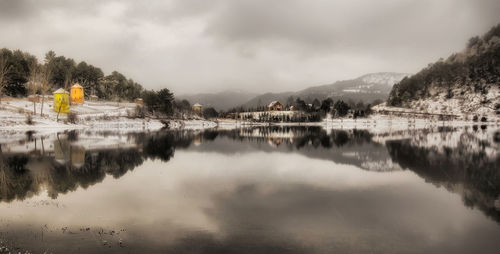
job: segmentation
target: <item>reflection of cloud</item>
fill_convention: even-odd
[[[87,151],[83,170],[72,170],[55,164],[52,159],[44,162],[48,170],[35,174],[35,165],[41,166],[35,159],[18,158],[18,168],[28,168],[28,173],[17,175],[10,169],[4,177],[21,187],[34,187],[33,182],[51,183],[49,195],[74,191],[71,195],[60,195],[57,201],[67,206],[63,210],[37,209],[9,209],[19,203],[0,204],[0,214],[16,219],[21,213],[23,220],[15,220],[16,225],[39,225],[43,222],[56,220],[57,224],[96,225],[108,228],[125,227],[128,231],[122,235],[130,251],[185,253],[229,252],[248,253],[283,253],[348,252],[365,253],[409,252],[450,253],[493,252],[498,249],[500,228],[475,210],[465,208],[462,201],[448,189],[437,188],[408,170],[386,174],[361,170],[351,162],[352,156],[342,156],[343,152],[368,161],[378,157],[363,157],[374,154],[387,159],[387,151],[383,145],[373,143],[366,132],[333,132],[328,135],[322,132],[307,131],[301,135],[296,135],[292,144],[284,143],[276,149],[267,145],[267,138],[260,139],[242,138],[232,132],[187,134],[168,132],[145,136],[143,154],[134,149],[121,149],[102,151]],[[403,158],[424,158],[429,148],[415,149],[407,142],[402,142],[401,146],[390,154],[411,166]],[[440,166],[451,162],[444,157],[431,153],[433,160],[424,160]],[[190,145],[199,135],[203,135],[201,146],[195,147]],[[455,175],[443,174],[442,184],[448,185],[454,179],[446,178]],[[469,199],[482,198],[481,192],[470,192]],[[441,172],[451,173],[460,168],[453,166]],[[399,143],[388,143],[386,147],[393,148]],[[14,193],[9,193],[9,201],[16,198]],[[122,176],[139,165],[137,170]],[[116,178],[105,178],[108,173]]]
[[[234,253],[313,253],[313,248],[296,242],[283,239],[266,238],[265,234],[250,237],[246,235],[230,235],[222,239],[220,239],[216,236],[207,232],[191,232],[187,236],[180,238],[165,248],[167,253]]]
[[[235,251],[239,253],[361,253],[385,253],[390,252],[403,253],[413,250],[430,253],[468,253],[472,250],[479,248],[486,253],[494,253],[495,248],[487,244],[495,241],[495,236],[477,227],[475,233],[450,228],[460,219],[473,223],[469,218],[443,213],[454,202],[433,203],[425,192],[415,192],[406,185],[398,188],[384,187],[364,191],[350,190],[335,190],[300,184],[293,185],[272,183],[262,184],[248,182],[237,186],[231,191],[225,191],[209,196],[212,204],[206,213],[218,227],[218,232],[187,231],[184,236],[169,244],[167,249],[182,253],[191,251],[203,253],[213,251],[218,253]],[[462,249],[440,244],[434,245],[435,241],[442,242],[468,241],[468,246]],[[468,237],[471,233],[476,237],[472,240]]]

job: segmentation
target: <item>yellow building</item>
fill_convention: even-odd
[[[66,113],[68,113],[70,108],[69,103],[69,93],[63,89],[61,88],[53,92],[54,98],[53,108],[55,112]]]
[[[134,100],[135,104],[139,105],[143,105],[143,99],[141,98],[137,98]]]
[[[196,112],[200,112],[201,114],[202,110],[202,105],[198,103],[197,103],[193,105],[192,106],[192,110]]]
[[[84,92],[83,88],[80,84],[76,83],[71,87],[70,92],[71,103],[76,104],[80,104],[84,103]]]

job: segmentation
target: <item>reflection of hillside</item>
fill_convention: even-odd
[[[9,201],[26,198],[46,190],[53,199],[60,193],[66,193],[80,188],[86,188],[102,181],[108,174],[118,179],[148,159],[158,159],[168,162],[174,155],[176,149],[187,149],[199,152],[213,152],[231,155],[252,152],[266,152],[295,153],[311,158],[331,161],[337,164],[346,164],[372,171],[387,171],[405,168],[412,170],[427,181],[439,186],[444,186],[448,191],[460,194],[467,206],[476,207],[500,223],[500,159],[498,155],[498,133],[490,130],[466,129],[442,129],[422,131],[406,131],[390,134],[373,136],[369,131],[351,130],[327,130],[317,127],[280,127],[276,126],[229,130],[185,131],[167,131],[152,133],[129,134],[125,136],[114,136],[108,133],[105,138],[93,135],[68,133],[42,139],[34,139],[30,137],[18,143],[0,145],[0,201]]]
[[[371,135],[365,131],[334,131],[328,132],[316,127],[273,127],[271,128],[257,128],[223,131],[206,131],[202,132],[190,131],[158,132],[150,134],[142,133],[124,136],[115,136],[105,132],[104,139],[93,134],[71,132],[38,139],[29,138],[18,143],[3,145],[0,163],[1,167],[0,174],[1,200],[8,201],[15,199],[23,199],[46,189],[52,197],[75,190],[79,187],[86,188],[101,181],[108,175],[118,178],[142,163],[145,159],[158,159],[166,161],[173,157],[175,150],[190,147],[195,150],[227,153],[245,150],[247,145],[256,150],[287,152],[297,152],[312,158],[331,160],[340,163],[356,165],[363,168],[373,170],[385,170],[388,155],[385,149],[380,149],[381,145],[370,141]],[[226,141],[232,141],[229,146]]]
[[[390,171],[399,169],[398,165],[393,164],[386,149],[380,149],[384,146],[378,143],[372,142],[372,136],[367,130],[325,130],[320,127],[282,127],[275,126],[271,127],[259,127],[243,129],[224,131],[219,132],[219,137],[223,137],[226,139],[218,139],[213,142],[202,144],[197,150],[210,152],[235,153],[239,153],[247,151],[285,152],[286,153],[292,152],[301,154],[311,158],[329,160],[337,163],[353,165],[367,170],[376,171]],[[241,141],[241,143],[237,143],[233,141]]]
[[[387,141],[386,145],[393,161],[402,167],[412,170],[427,181],[439,186],[444,186],[447,190],[461,195],[465,205],[478,208],[500,223],[500,208],[498,204],[500,196],[500,157],[498,153],[498,144],[484,139],[484,133],[476,133],[468,131],[458,131],[456,132],[445,132],[438,134],[442,142],[433,134],[428,137],[415,136],[411,139]]]

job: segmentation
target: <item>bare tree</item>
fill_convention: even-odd
[[[65,90],[69,90],[71,84],[72,74],[68,71],[66,71],[65,75],[64,88]]]
[[[41,76],[40,74],[41,80],[41,86],[42,100],[41,105],[40,116],[43,116],[43,110],[44,102],[47,91],[51,90],[52,84],[50,81],[51,74],[51,70],[48,66],[47,64],[46,64],[42,66],[41,71]]]
[[[42,69],[38,63],[37,61],[33,61],[29,67],[30,69],[30,75],[27,83],[28,93],[31,95],[35,95],[42,82],[42,72],[41,74]],[[33,114],[36,114],[36,100],[33,100]]]
[[[0,61],[0,105],[1,103],[1,99],[3,95],[3,91],[7,84],[7,82],[6,78],[11,69],[12,66],[8,63],[8,59],[4,56],[1,56]]]

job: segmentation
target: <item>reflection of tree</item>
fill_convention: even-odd
[[[72,142],[78,140],[78,134],[72,134],[71,140],[62,138],[54,142],[54,152],[33,153],[8,155],[0,153],[0,201],[9,201],[26,198],[39,192],[42,186],[46,186],[50,196],[55,198],[61,193],[67,193],[80,188],[87,188],[102,181],[108,175],[119,178],[143,163],[147,159],[159,159],[167,162],[174,156],[175,150],[189,147],[195,142],[201,145],[191,148],[203,151],[232,153],[252,147],[265,151],[295,152],[312,158],[325,159],[338,163],[354,165],[367,170],[383,171],[399,169],[398,164],[414,171],[422,177],[433,183],[445,186],[448,190],[461,193],[466,205],[477,207],[500,222],[500,216],[493,204],[500,194],[500,186],[499,159],[491,160],[484,151],[491,145],[486,142],[479,143],[480,150],[470,150],[470,144],[476,142],[473,138],[465,135],[461,136],[463,140],[458,147],[441,149],[425,148],[408,140],[386,141],[387,149],[380,149],[382,145],[372,141],[372,135],[368,131],[356,130],[334,130],[326,131],[319,127],[283,127],[273,126],[231,130],[197,132],[195,131],[165,131],[148,134],[128,134],[128,139],[133,141],[134,148],[96,149],[86,149]],[[270,141],[279,141],[279,147],[266,145]],[[234,146],[227,147],[227,140],[231,140]],[[245,142],[245,146],[238,146],[239,142]],[[439,134],[444,141],[448,137]]]
[[[18,155],[11,157],[6,158],[0,154],[0,201],[11,201],[15,199],[23,198],[31,194],[36,191],[37,187],[33,185],[33,180],[28,171],[26,170],[25,166],[28,161],[27,157]]]
[[[216,140],[214,139],[218,136],[219,132],[217,131],[213,131],[210,130],[203,132],[203,138],[206,140]]]
[[[173,156],[174,152],[174,139],[173,135],[165,134],[157,134],[150,137],[146,140],[143,148],[145,153],[148,157],[153,158],[158,158],[164,161],[169,161],[172,156]]]
[[[65,193],[76,190],[79,186],[85,189],[90,186],[100,182],[104,179],[107,174],[111,175],[115,178],[118,178],[122,176],[127,172],[142,164],[143,160],[142,154],[137,149],[133,148],[134,149],[121,149],[89,152],[85,154],[85,162],[81,168],[76,168],[71,165],[60,165],[54,164],[51,173],[52,180],[53,182],[50,189],[51,196],[56,197],[58,193]]]
[[[111,175],[116,178],[120,177],[130,170],[132,170],[143,162],[144,156],[135,148],[130,149],[121,149],[85,152],[85,161],[81,167],[76,167],[69,161],[62,164],[53,157],[46,157],[42,159],[25,156],[16,155],[8,157],[1,155],[0,166],[0,196],[2,201],[11,201],[14,199],[23,199],[39,192],[41,186],[46,184],[51,197],[56,198],[59,193],[65,193],[76,190],[79,187],[86,188],[103,180],[107,174]],[[31,162],[34,165],[32,170],[28,170],[25,165]]]
[[[371,142],[372,135],[368,131],[362,130],[352,130],[348,131],[342,130],[333,130],[329,133],[322,128],[317,126],[292,126],[273,126],[269,127],[258,127],[239,130],[220,131],[218,136],[225,136],[235,140],[261,142],[269,140],[272,141],[276,140],[276,136],[280,137],[279,139],[280,143],[285,143],[291,148],[300,149],[307,146],[311,146],[315,148],[321,147],[326,148],[337,147],[341,147],[347,144],[352,143],[359,144]],[[290,138],[282,138],[287,136]]]
[[[176,147],[188,147],[194,139],[203,134],[192,132],[160,132],[149,135],[139,134],[135,136],[136,147],[124,149],[86,150],[80,146],[73,145],[70,141],[74,141],[78,139],[77,133],[70,134],[70,138],[58,138],[53,142],[54,148],[54,153],[45,155],[38,153],[31,153],[23,155],[5,155],[0,153],[0,187],[1,201],[11,201],[15,199],[24,199],[39,192],[42,186],[47,186],[49,196],[55,198],[61,193],[71,192],[81,187],[85,189],[97,183],[102,182],[106,175],[110,175],[115,178],[119,178],[143,163],[144,160],[149,158],[167,161],[173,156]],[[217,135],[209,134],[206,139],[215,138]],[[37,156],[29,156],[35,154]]]
[[[500,197],[500,157],[492,158],[485,153],[486,146],[482,145],[479,150],[469,148],[471,140],[474,141],[471,137],[466,138],[462,136],[467,142],[460,142],[456,148],[452,148],[446,147],[439,151],[436,147],[420,147],[413,144],[408,140],[388,141],[386,145],[389,152],[393,160],[401,165],[401,167],[410,169],[426,180],[439,186],[443,186],[449,191],[461,194],[465,205],[478,208],[498,222],[500,222],[500,212],[495,206],[495,200]]]
[[[261,127],[237,130],[230,130],[218,131],[210,130],[201,132],[197,131],[165,131],[148,134],[143,133],[135,134],[127,134],[129,140],[135,140],[135,147],[124,149],[88,150],[72,143],[79,140],[79,134],[75,132],[70,132],[65,135],[57,135],[57,139],[53,141],[54,152],[31,152],[21,155],[1,155],[0,187],[2,201],[10,201],[14,199],[23,199],[39,192],[41,186],[47,186],[48,192],[51,197],[56,198],[58,194],[70,192],[80,188],[86,188],[100,182],[108,175],[118,178],[142,164],[145,159],[159,159],[163,161],[169,161],[173,156],[176,149],[189,147],[193,142],[202,143],[210,142],[218,138],[224,137],[249,142],[266,143],[270,140],[278,140],[285,149],[307,151],[309,146],[315,149],[321,147],[329,149],[333,147],[339,147],[351,144],[369,141],[371,137],[366,131],[333,131],[329,133],[318,127],[276,127]],[[259,138],[249,135],[256,132],[262,134]],[[105,137],[113,133],[101,133]],[[283,136],[276,138],[270,138],[274,135]],[[30,137],[31,142],[38,142]]]

